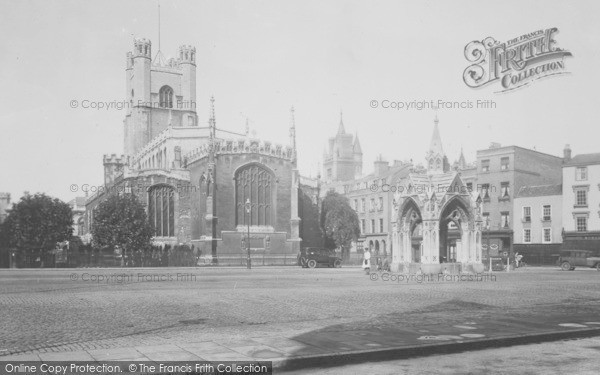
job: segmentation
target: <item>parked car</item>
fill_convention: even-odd
[[[331,267],[340,268],[342,263],[342,258],[338,257],[334,250],[327,249],[323,248],[304,248],[299,251],[298,257],[298,264],[304,268],[314,268],[318,265],[325,265]]]
[[[565,271],[570,270],[574,270],[577,266],[584,267],[590,267],[595,268],[600,272],[600,257],[592,256],[593,252],[588,250],[562,250],[558,259],[557,264]]]

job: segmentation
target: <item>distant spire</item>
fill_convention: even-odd
[[[358,136],[358,135],[359,134],[355,133],[355,138],[353,147],[353,151],[354,153],[358,153],[362,154],[362,151]]]
[[[157,0],[158,6],[158,51],[162,50],[161,49],[161,37],[160,22],[161,24],[160,15],[160,0]]]
[[[246,116],[245,131],[246,137],[248,137],[250,133],[249,122],[249,120]]]
[[[164,56],[161,51],[161,32],[160,25],[161,27],[160,10],[160,0],[157,0],[158,8],[158,50],[153,61],[152,62],[153,65],[160,66],[165,66],[167,65],[166,60]]]
[[[440,134],[438,125],[439,121],[436,113],[434,121],[434,128],[430,144],[430,147],[429,152],[434,155],[444,155],[444,153]]]
[[[428,167],[427,168],[428,172],[432,174],[437,174],[444,173],[447,161],[443,150],[441,138],[438,125],[439,121],[436,113],[434,121],[434,127],[429,150],[426,155],[427,163]]]
[[[463,151],[463,147],[461,145],[461,150],[459,160],[458,159],[458,164],[459,168],[463,169],[465,168],[467,163],[466,164],[466,159],[465,159]]]
[[[337,134],[339,135],[343,135],[345,134],[345,130],[343,122],[343,113],[340,109],[340,121]]]

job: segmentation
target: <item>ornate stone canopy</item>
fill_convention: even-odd
[[[420,269],[425,272],[440,272],[442,262],[461,263],[463,269],[479,269],[481,264],[481,233],[482,229],[480,200],[477,195],[471,193],[455,171],[439,174],[411,174],[404,180],[399,182],[394,199],[393,239],[394,243],[393,266],[398,270],[402,269],[407,270],[411,268],[410,264],[418,264]],[[453,256],[451,260],[446,256],[449,244],[448,240],[449,232],[452,232]]]

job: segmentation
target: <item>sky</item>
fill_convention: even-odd
[[[328,138],[336,134],[341,110],[346,131],[358,134],[363,152],[363,171],[370,173],[375,157],[423,162],[433,130],[434,110],[381,108],[383,102],[439,101],[454,102],[493,100],[495,108],[439,109],[437,113],[444,149],[450,161],[457,159],[462,147],[468,163],[474,161],[477,149],[486,149],[491,142],[525,147],[560,156],[566,143],[570,144],[574,154],[600,152],[597,127],[600,116],[600,34],[597,29],[600,19],[600,1],[323,1],[305,0],[187,1],[161,0],[161,50],[166,57],[174,57],[180,44],[191,44],[197,49],[197,109],[201,125],[208,122],[210,96],[215,95],[217,127],[244,132],[246,117],[258,137],[285,144],[289,142],[290,107],[295,106],[300,174],[316,176]],[[133,37],[151,38],[155,55],[158,45],[158,1],[109,1],[0,0],[0,164],[0,192],[10,192],[14,202],[25,192],[42,192],[67,201],[82,193],[70,191],[73,184],[95,186],[103,184],[102,155],[123,152],[123,128],[124,110],[71,108],[71,100],[107,102],[122,101],[125,96],[125,54],[133,48]],[[491,36],[502,42],[534,31],[553,27],[560,31],[554,36],[558,47],[571,51],[572,57],[565,59],[565,70],[571,73],[537,81],[520,90],[498,94],[499,84],[473,89],[463,83],[463,72],[470,64],[463,55],[467,43]]]

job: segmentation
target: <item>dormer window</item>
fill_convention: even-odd
[[[159,106],[162,108],[173,108],[173,91],[171,87],[167,86],[164,86],[160,89],[159,94]]]

